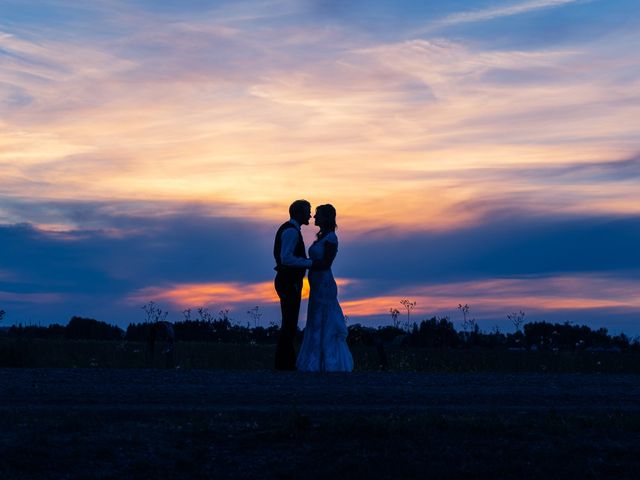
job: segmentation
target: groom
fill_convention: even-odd
[[[306,270],[314,265],[311,259],[307,259],[304,242],[300,229],[302,225],[308,225],[311,217],[311,204],[305,200],[296,200],[289,207],[290,220],[281,225],[276,234],[274,245],[274,256],[276,263],[275,289],[280,299],[282,322],[275,355],[275,370],[296,370],[296,356],[294,346],[301,300],[302,285]]]

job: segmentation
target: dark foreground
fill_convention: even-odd
[[[110,369],[0,369],[0,478],[118,478],[299,478],[304,479],[337,478],[640,478],[640,376],[588,374],[490,374],[367,373],[310,375],[300,373]]]

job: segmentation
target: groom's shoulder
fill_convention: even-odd
[[[296,226],[290,221],[285,221],[279,228],[279,230],[285,230],[291,228],[296,229]]]
[[[292,223],[290,221],[286,221],[279,227],[277,231],[277,235],[281,235],[281,234],[290,229],[292,229],[297,230],[296,226]]]

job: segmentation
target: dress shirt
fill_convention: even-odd
[[[280,258],[282,265],[300,268],[308,268],[312,266],[312,260],[310,259],[294,256],[294,250],[298,240],[298,234],[300,231],[300,225],[293,218],[288,221],[295,226],[295,229],[291,228],[286,228],[281,235],[281,245]]]

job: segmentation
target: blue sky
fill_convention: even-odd
[[[260,304],[265,323],[279,320],[272,284],[272,237],[292,200],[307,197],[314,205],[330,202],[337,207],[341,248],[335,267],[342,304],[352,323],[385,324],[402,297],[417,300],[416,318],[447,314],[458,322],[457,303],[467,303],[483,328],[512,328],[505,315],[523,309],[528,320],[572,321],[639,335],[640,145],[640,71],[638,1],[552,0],[409,2],[259,0],[243,2],[0,1],[0,307],[8,312],[4,323],[65,323],[71,315],[90,316],[121,325],[144,319],[141,304],[154,299],[179,320],[181,309],[203,305],[214,311],[228,307],[237,321],[247,322],[246,309]],[[307,243],[313,242],[314,227],[305,227]]]

